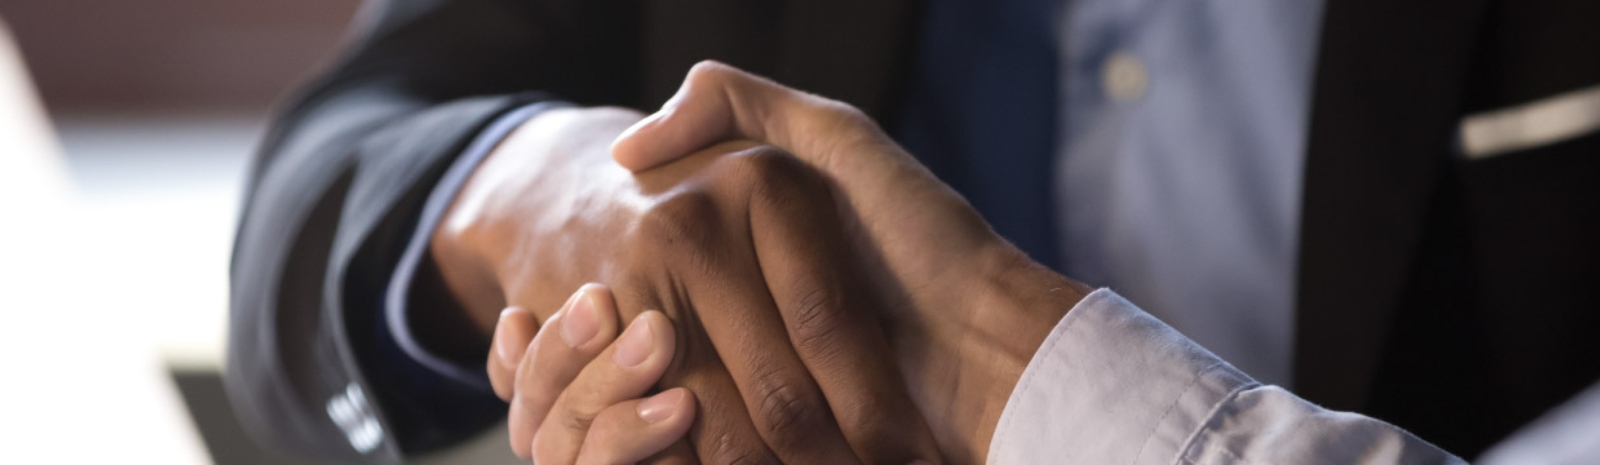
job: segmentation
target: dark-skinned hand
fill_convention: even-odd
[[[772,147],[737,141],[710,147],[676,161],[636,175],[611,161],[609,144],[641,115],[621,109],[553,109],[524,124],[497,147],[474,173],[433,236],[432,255],[447,285],[487,335],[503,307],[521,307],[546,325],[564,297],[588,282],[606,283],[613,291],[621,320],[564,315],[559,332],[575,351],[600,351],[620,324],[652,309],[662,312],[673,326],[677,348],[658,388],[687,387],[700,403],[686,446],[669,448],[657,461],[724,463],[904,463],[941,460],[935,441],[908,393],[878,322],[882,305],[859,264],[828,181],[808,165]],[[572,463],[596,411],[551,412],[555,399],[524,394],[519,372],[509,418],[513,450],[531,458],[537,441],[540,465]],[[537,372],[538,382],[565,387],[578,374]],[[551,414],[570,420],[546,422]]]

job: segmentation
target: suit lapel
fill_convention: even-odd
[[[1327,0],[1314,91],[1303,201],[1297,305],[1296,391],[1308,399],[1336,409],[1363,409],[1416,251],[1427,206],[1436,184],[1438,163],[1452,151],[1473,41],[1486,0]]]

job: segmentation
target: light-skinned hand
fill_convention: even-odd
[[[607,465],[636,463],[654,457],[654,463],[697,463],[687,443],[682,442],[695,416],[695,396],[685,388],[672,388],[645,397],[666,369],[675,352],[675,335],[662,313],[651,311],[639,315],[617,336],[619,319],[610,290],[592,283],[581,288],[540,328],[533,313],[516,306],[504,309],[497,324],[487,369],[497,395],[515,406],[508,421],[513,452],[542,465]],[[595,328],[588,339],[575,340],[574,323]]]

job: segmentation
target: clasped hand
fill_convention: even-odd
[[[1011,389],[1050,326],[1088,289],[1037,266],[993,233],[965,201],[933,177],[853,107],[795,91],[713,62],[695,67],[677,96],[649,119],[619,108],[550,110],[520,127],[476,170],[433,237],[432,255],[445,282],[481,327],[495,335],[487,367],[498,395],[510,402],[509,424],[513,451],[541,463],[847,463],[980,462]],[[1048,306],[1015,305],[1047,296],[1057,298]]]

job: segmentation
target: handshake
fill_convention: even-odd
[[[634,463],[981,463],[1013,389],[1046,336],[1090,288],[1040,266],[993,232],[976,211],[882,132],[871,119],[847,105],[786,88],[727,66],[708,62],[695,66],[677,94],[652,116],[614,108],[550,109],[523,124],[495,148],[468,181],[433,234],[430,252],[443,281],[481,331],[494,334],[487,366],[496,394],[510,403],[509,424],[512,450],[542,465]]]

